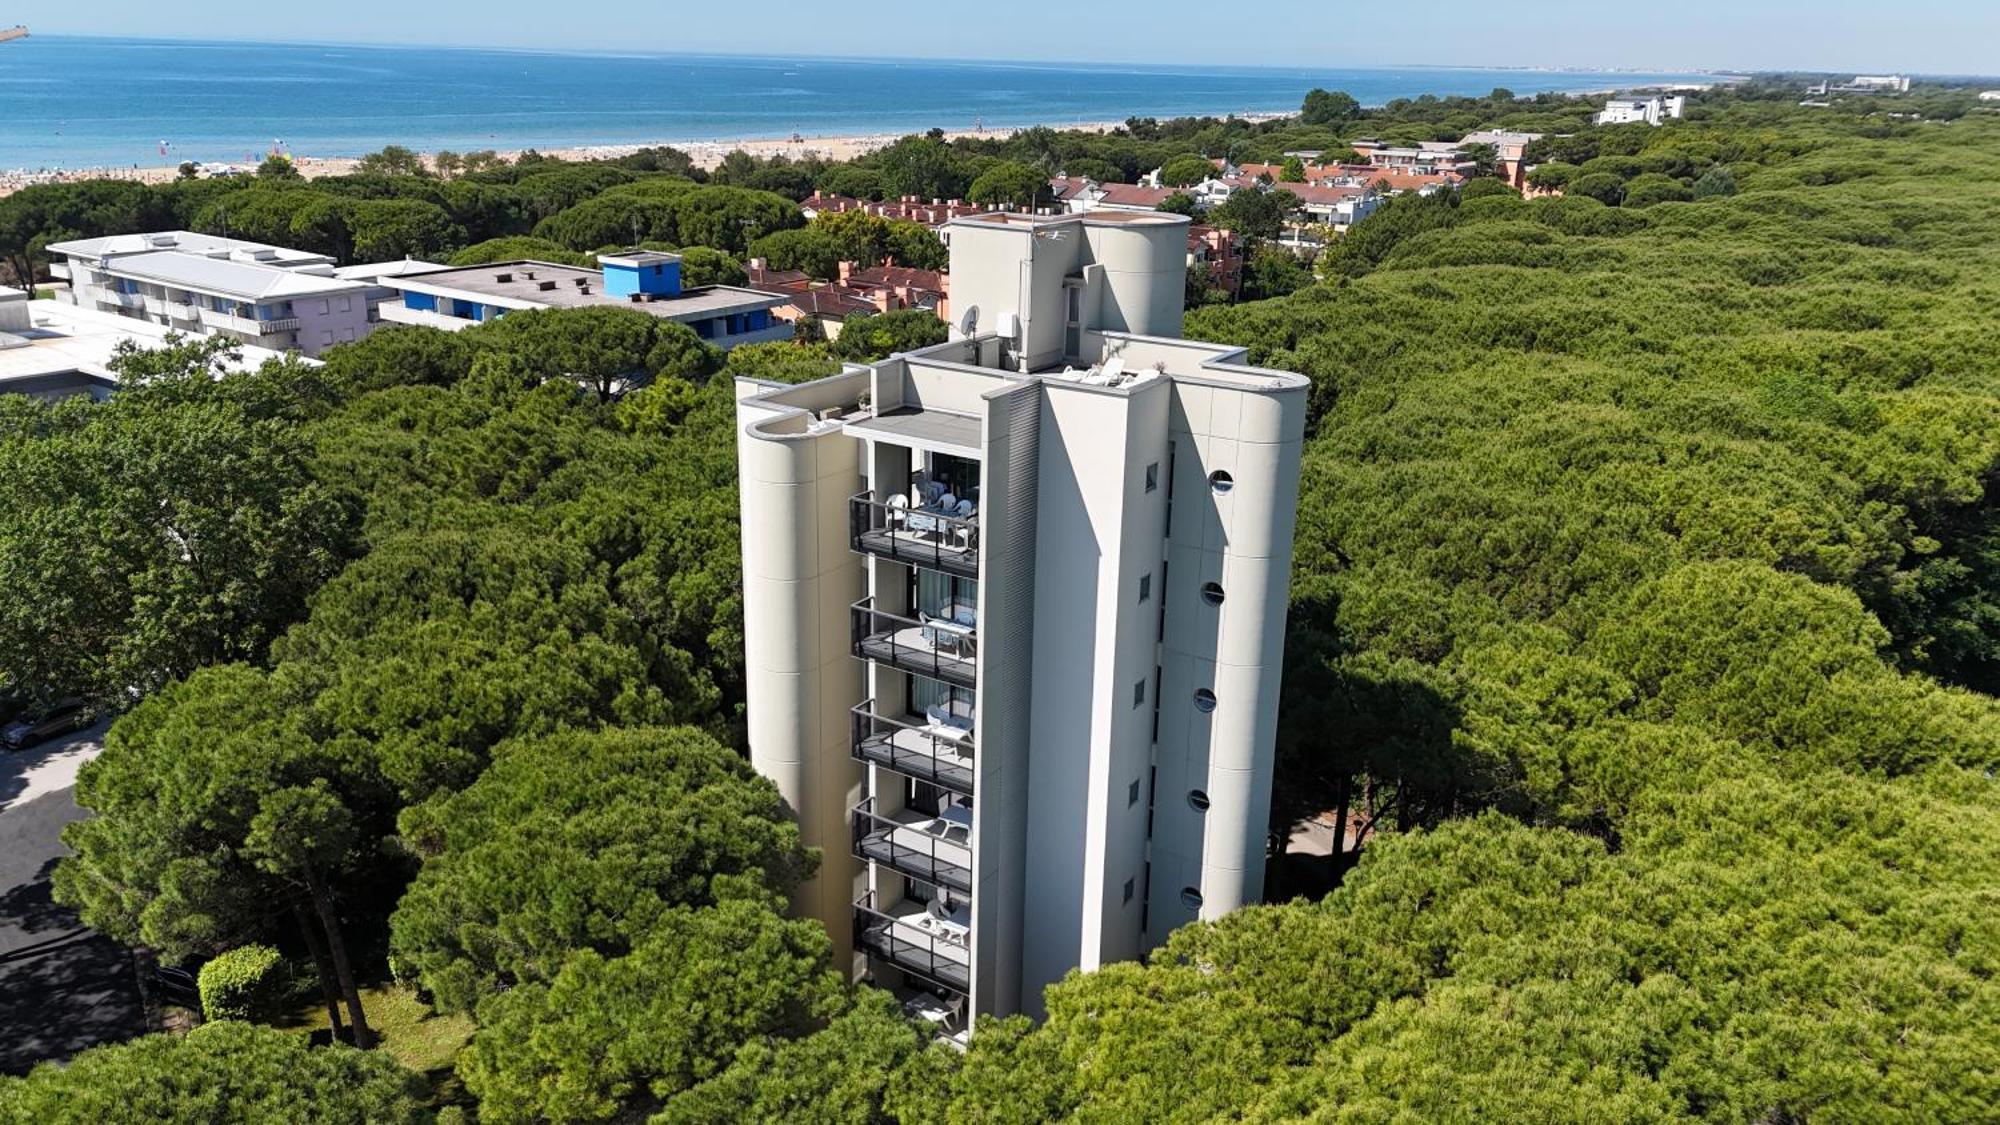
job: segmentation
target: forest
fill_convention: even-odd
[[[215,1020],[0,1080],[0,1119],[94,1122],[138,1106],[153,1120],[1035,1122],[1049,1120],[1957,1121],[1990,1118],[2000,1100],[2000,601],[2000,511],[2000,116],[1940,89],[1811,109],[1776,82],[1701,95],[1669,126],[1596,128],[1577,98],[1420,99],[1367,110],[1320,90],[1281,122],[1134,120],[1113,136],[1038,131],[997,142],[912,137],[850,166],[733,160],[704,178],[666,151],[603,165],[380,172],[381,189],[265,175],[250,184],[105,185],[0,204],[0,251],[20,274],[56,238],[230,216],[229,230],[285,242],[325,218],[331,252],[379,254],[377,229],[429,230],[406,252],[478,254],[487,239],[541,239],[571,253],[632,238],[713,250],[715,269],[774,245],[840,238],[881,249],[912,232],[806,225],[792,201],[813,189],[952,197],[1034,186],[1007,164],[1133,175],[1182,155],[1268,157],[1360,138],[1429,139],[1495,126],[1543,131],[1541,198],[1487,180],[1382,207],[1276,298],[1192,310],[1186,330],[1313,379],[1288,636],[1274,827],[1329,810],[1362,845],[1272,903],[1178,931],[1146,961],[1069,976],[1047,993],[1048,1020],[984,1022],[966,1052],[928,1042],[883,993],[835,973],[825,932],[782,911],[816,861],[744,758],[732,375],[812,379],[841,359],[821,343],[711,350],[683,328],[624,310],[517,315],[455,335],[397,326],[305,363],[216,379],[212,341],[123,357],[120,392],[103,404],[0,403],[0,680],[124,711],[82,779],[56,892],[93,926],[164,959],[214,964]],[[463,1048],[417,1063],[371,1024],[392,989],[463,1031]],[[347,1042],[310,1048],[288,1015],[303,1007]],[[859,359],[905,346],[888,324],[843,354]]]

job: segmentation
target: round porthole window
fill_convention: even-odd
[[[1197,888],[1190,886],[1182,889],[1179,896],[1184,905],[1192,909],[1199,909],[1204,901]]]
[[[1210,806],[1210,799],[1204,791],[1197,789],[1189,792],[1187,798],[1189,804],[1196,812],[1206,812]]]
[[[1228,493],[1233,487],[1233,476],[1225,470],[1216,470],[1210,474],[1208,478],[1212,488],[1217,493]]]
[[[1194,706],[1203,713],[1209,713],[1214,711],[1217,705],[1217,697],[1211,690],[1205,688],[1197,690],[1194,694]]]
[[[1203,585],[1201,589],[1201,596],[1206,603],[1211,606],[1220,606],[1225,601],[1225,591],[1219,583],[1209,582]]]

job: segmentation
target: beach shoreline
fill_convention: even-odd
[[[648,148],[671,147],[688,153],[697,168],[713,171],[731,152],[741,151],[755,157],[820,158],[834,163],[852,160],[889,145],[911,133],[903,130],[805,136],[662,140],[515,148],[495,151],[510,162],[529,150],[554,159],[581,161],[616,159]],[[0,169],[0,198],[37,184],[113,180],[154,184],[170,182],[179,177],[179,162],[154,165],[104,166],[80,168]],[[997,126],[943,131],[946,139],[1007,139],[1027,129],[1048,128],[1060,131],[1108,132],[1125,126],[1121,120]],[[301,175],[307,179],[352,174],[362,157],[288,154]],[[1693,92],[1732,80],[1724,76],[1703,76],[1656,87]],[[1207,115],[1259,122],[1294,116],[1295,112],[1223,111]],[[242,163],[204,162],[204,168],[235,167],[240,174],[254,169]],[[1618,91],[1613,88],[1568,92],[1575,97],[1604,96]],[[418,153],[430,167],[435,153],[427,151]]]
[[[758,137],[716,140],[673,140],[500,150],[498,154],[511,162],[529,150],[554,159],[582,161],[616,159],[648,148],[671,147],[689,154],[698,169],[713,170],[732,152],[741,151],[755,157],[819,158],[834,162],[852,160],[889,145],[910,134],[904,131],[812,136]],[[179,164],[146,166],[0,171],[0,197],[37,183],[63,183],[107,179],[147,183],[169,183],[179,176]],[[358,168],[361,157],[290,154],[295,168],[307,179],[350,174]],[[1005,140],[1022,131],[1044,126],[1030,125],[945,130],[946,140],[971,139]],[[1107,132],[1124,126],[1124,121],[1068,122],[1047,127],[1067,131]],[[1243,120],[1260,121],[1287,117],[1286,113],[1234,113]],[[434,152],[419,153],[428,167],[433,164]]]

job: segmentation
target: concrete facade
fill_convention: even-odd
[[[102,237],[49,245],[56,276],[69,279],[68,299],[78,306],[148,322],[193,335],[224,335],[246,345],[318,356],[324,349],[365,336],[373,326],[368,285],[336,276],[330,257],[263,244],[181,231]]]
[[[1175,927],[1261,899],[1294,511],[1309,383],[1300,376],[1248,366],[1243,349],[1180,340],[1187,221],[1178,215],[979,215],[951,223],[954,332],[949,342],[798,387],[738,381],[749,729],[753,765],[776,782],[825,864],[794,905],[827,924],[845,965],[896,990],[954,1032],[979,1014],[1041,1013],[1042,990],[1068,972],[1141,957]]]

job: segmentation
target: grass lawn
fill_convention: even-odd
[[[362,987],[361,998],[366,1017],[382,1048],[398,1059],[403,1065],[427,1077],[438,1103],[456,1101],[461,1093],[452,1065],[456,1052],[468,1041],[475,1027],[471,1017],[464,1014],[434,1015],[412,990],[391,982]],[[317,1001],[302,1007],[277,1025],[282,1029],[307,1034],[325,1031],[328,1026],[324,1004]]]

